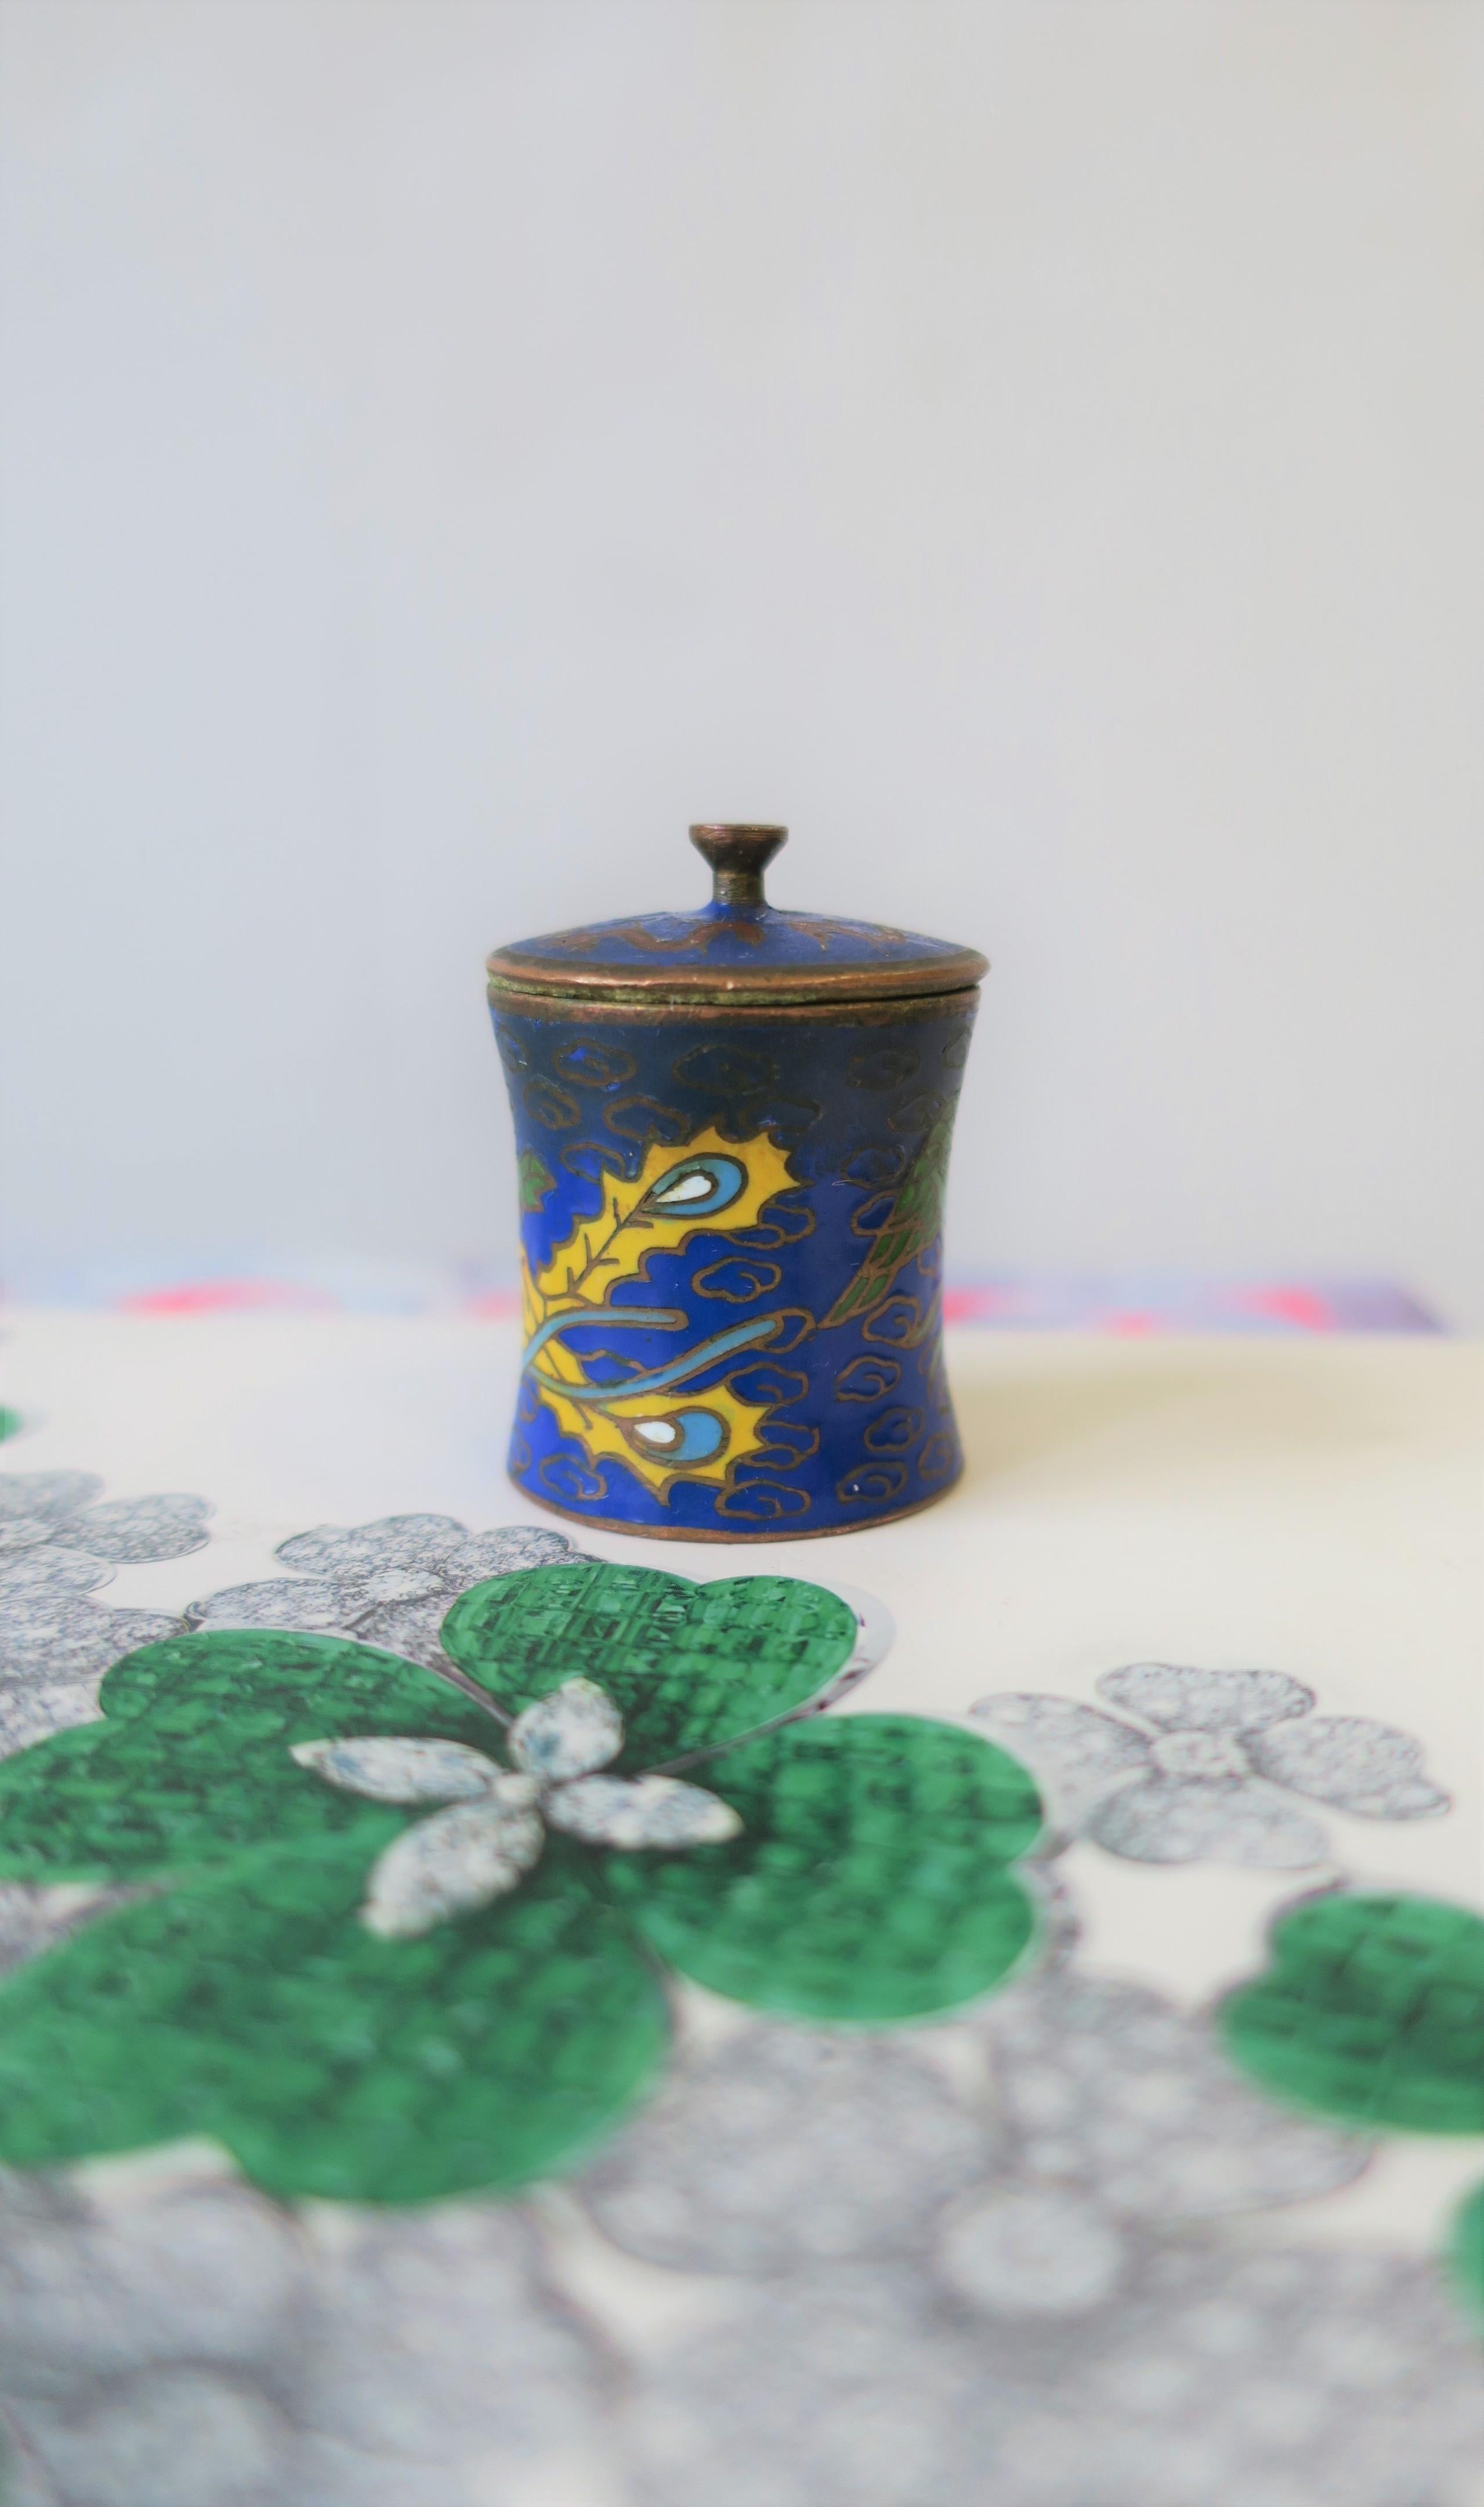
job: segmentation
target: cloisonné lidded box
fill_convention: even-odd
[[[508,1468],[529,1498],[598,1529],[693,1540],[770,1541],[847,1531],[910,1513],[946,1493],[962,1468],[941,1346],[942,1211],[952,1124],[986,961],[975,952],[890,927],[777,909],[765,902],[762,872],[786,836],[778,826],[700,825],[690,835],[713,870],[714,897],[697,912],[640,916],[502,947],[489,958],[489,998],[517,1132],[525,1348]]]

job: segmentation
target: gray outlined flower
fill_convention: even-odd
[[[949,2498],[963,2507],[1397,2507],[1466,2498],[1484,2440],[1477,2340],[1451,2305],[1433,2266],[1405,2253],[1288,2245],[1249,2251],[1204,2239],[1147,2244],[1111,2299],[1100,2238],[1067,2207],[1055,2265],[1045,2252],[1053,2203],[1040,2204],[1038,2286],[1059,2296],[1057,2308],[993,2311],[938,2272],[884,2265],[818,2270],[740,2289],[726,2315],[642,2366],[623,2425],[635,2498],[657,2507],[915,2507]]]
[[[702,2273],[777,2274],[814,2264],[912,2248],[944,2202],[982,2177],[997,2144],[992,2125],[907,2040],[758,2022],[737,2030],[712,2052],[681,2064],[657,2097],[599,2156],[575,2188],[595,2221],[615,2244],[647,2263]]]
[[[373,1866],[361,1920],[385,1938],[415,1938],[446,1918],[484,1906],[514,1889],[541,1856],[547,1827],[616,1850],[668,1849],[726,1841],[742,1833],[737,1811],[705,1789],[659,1772],[627,1778],[604,1773],[623,1750],[624,1728],[618,1710],[600,1687],[579,1676],[523,1711],[509,1726],[505,1741],[514,1766],[508,1770],[477,1748],[452,1740],[389,1737],[318,1740],[293,1746],[290,1756],[336,1787],[389,1804],[442,1806],[402,1833]]]
[[[203,1521],[212,1509],[200,1497],[172,1493],[95,1504],[103,1483],[95,1474],[69,1471],[0,1474],[0,1558],[9,1566],[22,1556],[45,1550],[50,1553],[29,1580],[31,1589],[44,1582],[59,1590],[85,1591],[102,1582],[115,1565],[155,1562],[189,1554],[209,1540]],[[99,1570],[83,1578],[69,1574],[66,1562],[90,1563]]]
[[[324,1525],[282,1541],[273,1554],[293,1574],[223,1589],[188,1606],[187,1624],[201,1629],[256,1628],[351,1635],[446,1674],[452,1670],[439,1644],[440,1627],[453,1599],[471,1586],[493,1577],[535,1566],[572,1563],[586,1557],[564,1534],[525,1523],[472,1533],[457,1519],[434,1513],[385,1517],[353,1527]]]
[[[0,2421],[15,2443],[15,2507],[454,2507],[477,2496],[556,2495],[573,2445],[592,2443],[612,2366],[591,2326],[551,2292],[538,2227],[519,2206],[482,2202],[343,2215],[334,2234],[185,2154],[127,2186],[18,2178],[0,2181]]]
[[[1210,1860],[1275,1870],[1305,1868],[1329,1860],[1324,1827],[1283,1798],[1286,1794],[1365,1818],[1405,1820],[1437,1815],[1450,1808],[1449,1797],[1426,1777],[1419,1745],[1404,1732],[1367,1718],[1316,1715],[1316,1692],[1286,1675],[1265,1670],[1217,1671],[1142,1662],[1105,1674],[1097,1683],[1099,1693],[1123,1712],[1116,1717],[1066,1697],[1026,1692],[994,1694],[977,1701],[970,1715],[1034,1772],[1062,1836],[1087,1836],[1123,1858],[1159,1864]]]
[[[1484,2427],[1476,2350],[1430,2266],[1401,2254],[1250,2246],[1222,2233],[1225,2217],[1333,2193],[1367,2165],[1371,2144],[1274,2109],[1234,2072],[1205,2018],[1182,2014],[1153,1992],[1062,1971],[998,1996],[944,2039],[877,2042],[754,2026],[701,2057],[575,2184],[578,2198],[608,2238],[651,2264],[736,2277],[726,2313],[642,2365],[625,2425],[637,2495],[663,2507],[909,2507],[947,2496],[972,2507],[1358,2507],[1438,2495],[1473,2464]]]
[[[102,1608],[89,1597],[111,1580],[117,1567],[175,1559],[206,1544],[209,1506],[199,1497],[169,1493],[97,1504],[103,1482],[93,1474],[70,1471],[0,1473],[0,1758],[61,1729],[92,1719],[98,1683],[112,1664],[136,1647],[178,1632],[180,1620],[170,1613]]]
[[[968,2250],[967,2220],[981,2243],[992,2220],[1083,2220],[1119,2279],[1138,2234],[1312,2198],[1353,2181],[1370,2161],[1368,2138],[1277,2109],[1236,2071],[1204,2018],[1181,2014],[1155,1992],[1059,1969],[992,1998],[955,2026],[952,2068],[938,2062],[945,2041],[855,2036],[754,2022],[682,2067],[661,2094],[595,2161],[575,2189],[612,2241],[647,2262],[705,2272],[775,2273],[821,2260]],[[1006,2313],[1052,2311],[1011,2273],[1007,2253],[995,2267]]]

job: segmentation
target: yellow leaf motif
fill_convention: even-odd
[[[774,1336],[780,1318],[763,1315],[710,1336],[667,1363],[614,1384],[595,1384],[563,1337],[567,1326],[603,1319],[614,1326],[682,1331],[690,1319],[682,1309],[611,1304],[611,1291],[620,1282],[644,1279],[651,1253],[680,1251],[698,1232],[725,1236],[757,1224],[766,1203],[794,1183],[784,1155],[765,1134],[739,1144],[706,1129],[681,1147],[656,1143],[635,1178],[606,1177],[600,1211],[580,1220],[537,1276],[523,1262],[525,1375],[565,1435],[580,1441],[592,1462],[603,1457],[621,1461],[663,1499],[677,1476],[722,1485],[736,1465],[763,1448],[767,1405],[744,1402],[725,1381],[697,1398],[680,1394],[685,1381],[727,1357],[759,1348]]]

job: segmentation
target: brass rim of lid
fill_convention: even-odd
[[[523,962],[505,953],[494,953],[488,963],[489,997],[516,996],[554,1001],[649,1002],[655,1005],[805,1006],[829,1002],[929,999],[973,989],[988,970],[988,962],[978,953],[965,951],[925,965],[904,964],[888,970],[851,969],[811,974],[797,968],[778,969],[771,980],[761,973],[737,972],[731,979],[715,971],[687,982],[671,969],[657,969],[653,975],[632,970],[593,970],[557,976],[544,962]]]
[[[831,1002],[925,999],[973,988],[988,970],[988,960],[972,949],[948,950],[930,959],[815,970],[800,965],[760,968],[679,967],[671,961],[647,968],[592,965],[561,967],[546,957],[525,955],[518,944],[493,951],[487,961],[491,999],[508,994],[561,1000],[650,1003],[654,1006],[686,1005],[778,1006]],[[743,912],[764,905],[763,869],[787,837],[783,826],[731,823],[693,824],[690,840],[713,867],[713,903]]]

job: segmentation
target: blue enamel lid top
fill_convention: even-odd
[[[497,949],[488,961],[491,993],[644,999],[654,1003],[792,1004],[937,995],[971,988],[988,969],[979,952],[890,926],[774,908],[763,895],[763,869],[787,837],[781,825],[693,825],[690,838],[713,868],[713,896],[693,912],[645,915],[561,931]]]

